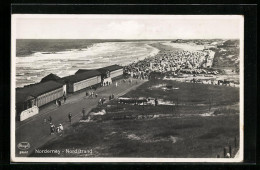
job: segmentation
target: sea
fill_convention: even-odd
[[[109,42],[93,43],[90,47],[84,48],[64,49],[60,51],[55,52],[42,50],[34,51],[30,54],[24,55],[18,55],[15,57],[16,69],[16,87],[22,87],[26,85],[36,83],[41,81],[41,79],[51,73],[55,74],[62,77],[74,74],[78,69],[94,69],[116,64],[123,66],[139,60],[143,60],[147,57],[155,56],[159,51],[158,49],[148,45],[159,41],[130,41],[128,42]],[[25,50],[31,47],[24,45],[21,47]]]

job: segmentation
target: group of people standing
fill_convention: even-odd
[[[61,106],[61,99],[59,99],[55,101],[55,103],[57,106]],[[67,98],[65,97],[67,96],[63,95],[63,100],[65,104]]]
[[[104,104],[104,103],[106,99],[104,98],[100,98],[98,102],[98,104],[99,106]]]
[[[59,124],[59,126],[55,127],[55,125],[51,123],[50,124],[50,130],[51,134],[50,132],[51,135],[55,134],[55,132],[61,136],[62,136],[64,128],[63,128],[62,124]]]
[[[62,124],[60,123],[57,127],[53,124],[52,119],[52,118],[50,115],[48,120],[50,124],[50,134],[52,135],[56,133],[60,135],[61,137],[63,133],[63,131],[64,129]],[[44,121],[44,124],[47,124],[47,119],[45,117]]]
[[[52,135],[56,133],[60,135],[61,136],[62,136],[64,128],[62,124],[60,123],[57,127],[53,124],[52,119],[52,118],[50,115],[48,121],[45,117],[44,120],[44,124],[48,124],[49,121],[50,127],[50,134]],[[73,113],[69,112],[68,117],[70,124],[72,123],[72,114]],[[84,116],[85,114],[85,109],[84,111]]]
[[[98,96],[98,94],[96,93],[93,92],[95,91],[90,92],[86,91],[86,97],[90,96],[88,97],[93,98],[95,97],[96,99]]]
[[[109,96],[109,100],[115,99],[114,98],[114,94],[112,94]]]

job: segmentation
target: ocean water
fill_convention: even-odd
[[[62,77],[74,74],[78,69],[93,69],[102,67],[114,64],[118,64],[123,66],[131,63],[135,61],[144,59],[144,58],[156,55],[160,51],[148,44],[155,43],[148,41],[142,42],[110,42],[96,43],[92,46],[88,48],[82,49],[68,49],[63,51],[52,53],[48,51],[40,51],[26,56],[20,57],[16,57],[16,87],[22,87],[26,85],[38,82],[44,77],[49,74],[52,73]]]

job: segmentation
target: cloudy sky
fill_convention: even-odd
[[[225,38],[223,39],[234,38],[239,38],[243,30],[243,17],[239,16],[191,16],[169,15],[12,15],[12,34],[18,39],[178,39],[176,38],[190,39]]]

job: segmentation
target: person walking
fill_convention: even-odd
[[[50,131],[51,133],[49,134],[53,135],[55,131],[55,127],[54,124],[50,123],[51,127],[50,125]]]
[[[82,111],[83,116],[83,120],[85,117],[85,109],[84,107]]]
[[[50,135],[54,134],[53,133],[52,128],[52,124],[50,122]]]
[[[63,135],[63,128],[62,124],[59,124],[58,128],[57,129],[58,134],[61,136]]]
[[[66,101],[66,96],[64,94],[63,100],[64,98],[64,104]]]
[[[70,124],[71,124],[72,116],[71,112],[70,114],[69,112],[68,116]]]
[[[106,98],[102,98],[101,102],[103,106],[105,99]]]
[[[62,125],[63,124],[59,124],[60,130],[63,131],[64,129]]]
[[[49,116],[49,122],[52,123],[52,118],[53,117]]]
[[[57,134],[60,134],[61,130],[60,131],[59,125],[56,129]]]
[[[47,119],[45,117],[44,120],[43,124],[47,124]]]
[[[158,104],[158,101],[156,97],[155,102],[155,106],[159,105]]]

